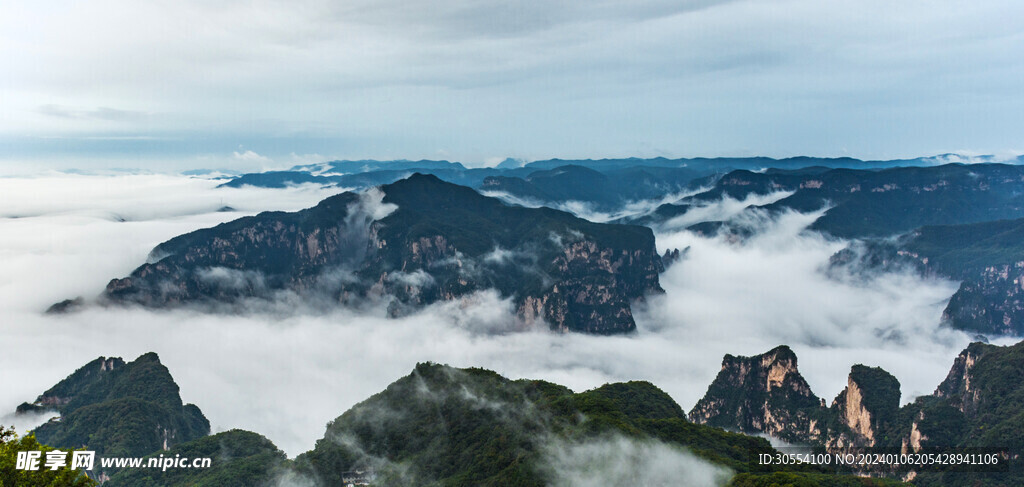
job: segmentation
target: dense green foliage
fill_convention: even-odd
[[[1024,463],[1018,453],[1024,450],[1024,412],[1021,408],[1024,400],[1024,341],[1013,346],[1005,347],[974,343],[964,351],[948,377],[938,388],[939,398],[931,397],[921,398],[904,408],[919,422],[918,427],[928,437],[926,445],[991,448],[1003,449],[1012,455],[1009,461],[1009,473],[923,473],[914,483],[921,486],[972,485],[987,487],[1006,487],[1024,485]],[[962,367],[969,357],[974,362],[972,366]]]
[[[840,476],[825,474],[782,472],[777,472],[769,474],[740,474],[734,477],[729,484],[730,487],[817,487],[821,486],[836,487],[884,487],[906,485],[903,483],[895,480],[879,478],[872,478],[849,476]]]
[[[873,422],[883,425],[895,422],[900,405],[901,394],[899,381],[891,374],[879,367],[870,367],[860,364],[856,364],[851,369],[849,380],[857,384],[861,390],[863,407],[873,415]]]
[[[680,406],[654,385],[643,381],[609,384],[579,394],[548,381],[510,380],[486,369],[459,369],[427,363],[332,421],[314,449],[291,461],[267,439],[255,433],[235,430],[172,444],[169,449],[151,448],[145,458],[212,458],[211,468],[136,468],[110,472],[109,486],[266,486],[295,481],[302,485],[339,485],[348,471],[371,471],[376,485],[548,485],[558,466],[548,462],[557,449],[595,444],[618,437],[638,445],[657,443],[742,474],[743,485],[767,485],[762,478],[780,478],[770,469],[756,465],[756,454],[775,452],[766,440],[687,421]],[[87,404],[68,411],[63,423],[76,414],[76,427],[61,432],[69,438],[76,434],[107,451],[97,456],[144,456],[115,448],[134,448],[131,440],[140,430],[153,427],[152,419],[162,414],[160,400],[181,404],[163,392],[167,387],[127,388],[142,397],[122,397],[102,402],[120,421],[98,417],[99,409]],[[120,370],[130,371],[133,364],[158,370],[123,372],[125,378],[159,380],[158,360],[150,353],[129,364],[112,358],[92,362],[46,393],[71,393],[102,399],[110,396],[93,389],[122,380],[112,374]],[[784,475],[805,485],[882,485],[850,483],[853,479],[804,468]],[[117,447],[103,443],[113,437]],[[96,429],[90,436],[86,431],[91,424]]]
[[[1007,264],[1013,264],[1024,259],[1024,218],[1014,220],[1002,220],[960,225],[926,226],[918,229],[902,242],[901,247],[929,259],[928,266],[944,274],[958,278],[967,278],[986,267]]]
[[[105,359],[101,357],[83,367],[41,395],[32,407],[36,409],[56,409],[61,415],[60,419],[47,422],[36,429],[35,434],[43,443],[66,448],[88,447],[100,456],[141,456],[161,449],[166,445],[173,445],[206,435],[209,431],[209,423],[197,406],[182,404],[177,386],[166,367],[162,365],[155,353],[148,353],[127,364],[119,358]]]
[[[208,487],[255,487],[272,483],[281,468],[288,464],[285,454],[266,438],[255,433],[241,430],[231,430],[180,444],[168,450],[148,455],[146,459],[161,456],[165,458],[181,457],[190,459],[212,458],[211,468],[126,469],[116,474],[104,485],[108,487],[154,487],[177,486]]]
[[[19,438],[13,430],[0,426],[0,487],[90,487],[98,484],[86,476],[84,471],[70,468],[66,465],[55,470],[44,467],[46,453],[57,449],[40,443],[30,434]],[[18,451],[43,451],[38,470],[22,470],[16,469]],[[67,448],[60,451],[71,452]],[[66,462],[70,463],[70,453]]]

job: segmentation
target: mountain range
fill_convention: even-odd
[[[688,465],[693,478],[739,486],[798,485],[898,485],[899,481],[851,476],[835,470],[808,466],[759,464],[759,455],[779,453],[760,434],[834,450],[851,447],[889,448],[897,452],[919,452],[940,447],[979,448],[997,445],[1008,470],[991,472],[933,471],[917,468],[897,475],[919,486],[956,485],[1013,486],[1023,481],[1020,401],[1024,390],[1024,343],[1006,347],[973,343],[960,354],[935,392],[900,407],[900,381],[879,367],[853,364],[846,387],[829,405],[813,393],[799,372],[796,355],[785,345],[753,357],[725,356],[719,373],[703,397],[688,414],[656,385],[641,381],[609,384],[580,393],[546,381],[507,379],[489,370],[425,363],[327,424],[324,436],[311,450],[291,460],[267,439],[256,433],[236,429],[209,436],[209,424],[195,406],[181,404],[175,383],[153,352],[130,362],[101,356],[17,410],[23,414],[43,408],[59,416],[33,431],[42,443],[61,448],[88,448],[101,456],[174,456],[214,458],[209,469],[109,469],[90,473],[110,486],[275,485],[286,480],[312,486],[337,485],[356,472],[378,485],[549,485],[566,475],[580,475],[578,469],[593,470],[610,485],[669,481],[652,462],[670,454],[672,464]],[[596,454],[606,448],[614,455],[632,455],[627,478],[613,468],[603,470]]]
[[[955,154],[893,160],[861,160],[853,158],[822,158],[801,156],[779,159],[764,157],[704,158],[634,158],[587,160],[550,159],[527,162],[508,159],[494,167],[469,168],[458,162],[424,160],[377,161],[373,160],[337,161],[295,166],[287,170],[243,174],[223,183],[221,187],[239,187],[250,186],[276,188],[309,183],[355,189],[363,189],[400,180],[416,172],[434,175],[446,181],[484,191],[498,194],[535,205],[553,206],[572,202],[587,204],[599,211],[610,211],[627,202],[648,199],[685,191],[713,181],[733,170],[762,171],[767,169],[797,170],[809,167],[839,168],[870,170],[899,167],[930,167],[949,163],[970,162],[996,162],[1002,159],[991,156],[968,157]],[[1023,163],[1024,159],[1018,157],[1013,163]]]
[[[145,437],[166,420],[157,409],[141,410],[136,416],[116,422],[74,420],[81,436],[51,435],[52,427],[73,421],[74,410],[35,429],[35,435],[55,447],[96,449],[98,457],[113,456],[212,458],[211,468],[115,469],[89,473],[109,487],[202,486],[342,485],[356,476],[377,485],[508,485],[541,486],[591,479],[604,485],[667,485],[686,480],[699,485],[768,486],[785,482],[803,485],[857,486],[899,485],[894,481],[855,477],[810,467],[769,467],[757,464],[757,455],[777,453],[767,440],[691,422],[678,404],[652,383],[638,381],[608,384],[579,394],[549,381],[511,380],[485,369],[462,369],[422,362],[409,374],[327,423],[325,434],[313,449],[290,460],[268,439],[256,433],[233,429],[208,436],[208,429],[159,443],[138,443],[125,450],[108,446],[104,437]],[[97,408],[110,406],[110,401],[139,402],[152,398],[152,392],[124,386],[121,377],[160,369],[158,388],[176,392],[177,387],[151,352],[132,362],[100,356],[42,395],[35,405],[42,408],[57,401]],[[603,465],[606,456],[624,457],[625,466]]]

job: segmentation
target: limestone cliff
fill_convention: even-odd
[[[791,442],[817,444],[833,447],[856,446],[874,446],[882,438],[888,439],[890,424],[894,421],[899,409],[899,382],[881,369],[855,365],[851,370],[847,386],[833,402],[829,409],[812,391],[798,371],[796,355],[787,347],[781,346],[763,354],[750,357],[725,356],[721,370],[705,395],[689,413],[691,421],[749,433],[762,433]]]
[[[896,378],[880,368],[856,365],[851,368],[846,387],[828,408],[811,405],[812,392],[803,388],[791,389],[784,386],[795,373],[796,359],[789,350],[782,347],[754,357],[726,357],[721,371],[706,395],[689,413],[692,421],[753,433],[765,433],[782,439],[820,446],[832,451],[849,452],[848,448],[875,447],[894,452],[918,452],[936,448],[983,448],[1000,450],[1009,467],[1009,473],[958,473],[921,470],[907,473],[917,486],[956,485],[1024,485],[1024,462],[1018,453],[1024,450],[1024,417],[1021,413],[1021,400],[1024,396],[1024,342],[1005,347],[974,342],[957,356],[947,377],[932,395],[920,396],[910,403],[900,407],[900,385]]]
[[[847,386],[835,399],[832,406],[832,413],[842,427],[833,429],[826,443],[831,446],[841,447],[848,446],[875,446],[884,440],[883,437],[898,414],[900,397],[900,386],[897,379],[881,368],[858,365],[853,366],[849,375]]]
[[[981,398],[981,390],[976,381],[972,384],[976,364],[987,352],[997,347],[980,343],[974,343],[959,354],[946,378],[937,388],[934,395],[945,399],[962,413],[969,416],[974,416],[977,412]]]
[[[781,346],[763,354],[750,357],[725,356],[719,373],[705,395],[688,414],[694,422],[747,432],[765,433],[789,441],[804,441],[817,440],[823,432],[821,420],[826,410],[822,400],[816,397],[797,369],[797,357],[787,346]]]

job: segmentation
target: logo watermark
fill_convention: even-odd
[[[19,451],[17,455],[15,469],[26,471],[53,470],[69,466],[73,469],[93,470],[96,463],[96,455],[94,451],[68,451],[54,450],[45,452],[37,450],[35,451]],[[101,468],[144,468],[165,470],[174,469],[210,468],[212,461],[209,457],[183,457],[179,454],[172,457],[161,455],[154,457],[118,457],[100,458],[99,463]]]

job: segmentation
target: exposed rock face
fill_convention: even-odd
[[[962,413],[968,416],[974,416],[977,412],[981,397],[981,390],[976,381],[972,384],[975,366],[986,353],[996,347],[980,343],[974,343],[959,354],[945,380],[939,385],[934,393],[936,397],[945,399]]]
[[[816,397],[798,371],[796,355],[787,347],[782,346],[761,355],[750,357],[725,356],[723,367],[706,394],[689,413],[690,419],[695,422],[751,433],[763,433],[791,442],[819,444],[833,447],[856,446],[874,446],[881,437],[879,432],[888,428],[899,409],[899,384],[896,379],[881,369],[857,365],[852,368],[847,387],[833,402],[831,408],[826,408],[823,400]]]
[[[1024,261],[1018,261],[1011,264],[991,265],[966,277],[955,294],[951,298],[943,313],[943,318],[956,328],[998,335],[1017,335],[1024,329]]]
[[[858,385],[850,379],[846,388],[834,402],[839,411],[839,417],[842,423],[847,426],[855,436],[869,446],[874,445],[874,432],[871,414],[863,404],[861,391]]]
[[[832,410],[834,415],[843,427],[832,431],[827,442],[830,446],[874,446],[880,441],[880,432],[886,431],[899,412],[900,386],[896,378],[880,368],[873,368],[860,365],[854,365],[848,378],[848,385],[837,397],[833,403]]]
[[[362,194],[346,193],[329,198],[312,208],[294,213],[268,212],[179,236],[154,248],[149,261],[125,278],[111,280],[104,295],[110,301],[156,307],[201,303],[221,305],[248,298],[270,298],[284,292],[316,297],[319,304],[352,304],[362,299],[388,299],[390,315],[399,315],[432,302],[457,299],[485,289],[497,289],[503,297],[512,297],[524,323],[546,321],[553,329],[604,334],[634,331],[635,327],[629,302],[661,291],[657,276],[663,269],[651,229],[637,226],[596,224],[553,209],[513,207],[437,178],[416,174],[409,178]]]
[[[917,485],[967,485],[989,485],[984,479],[994,480],[991,485],[1024,485],[1024,463],[1018,453],[1024,449],[1024,421],[1020,398],[1024,397],[1024,341],[1008,348],[974,342],[957,357],[947,377],[932,395],[921,396],[901,408],[899,382],[883,369],[856,365],[852,367],[847,386],[827,409],[810,407],[796,398],[814,396],[808,391],[792,395],[789,402],[773,401],[770,392],[781,382],[795,372],[795,357],[773,351],[754,357],[726,357],[722,371],[706,395],[689,414],[694,421],[750,432],[765,433],[787,440],[805,442],[841,452],[850,447],[871,447],[890,448],[907,453],[938,447],[967,447],[1005,449],[1010,470],[1008,474],[971,473],[969,477],[954,473],[938,473],[925,470],[910,473]],[[793,419],[803,415],[811,418],[818,434],[808,434],[808,423]],[[768,416],[790,420],[774,422],[762,419]]]
[[[807,383],[798,372],[796,355],[787,347],[780,346],[764,354],[750,357],[725,356],[721,370],[706,394],[689,413],[689,418],[694,422],[747,432],[765,433],[789,441],[806,441],[819,438],[823,432],[821,420],[824,415],[825,408],[821,400],[812,393]]]

